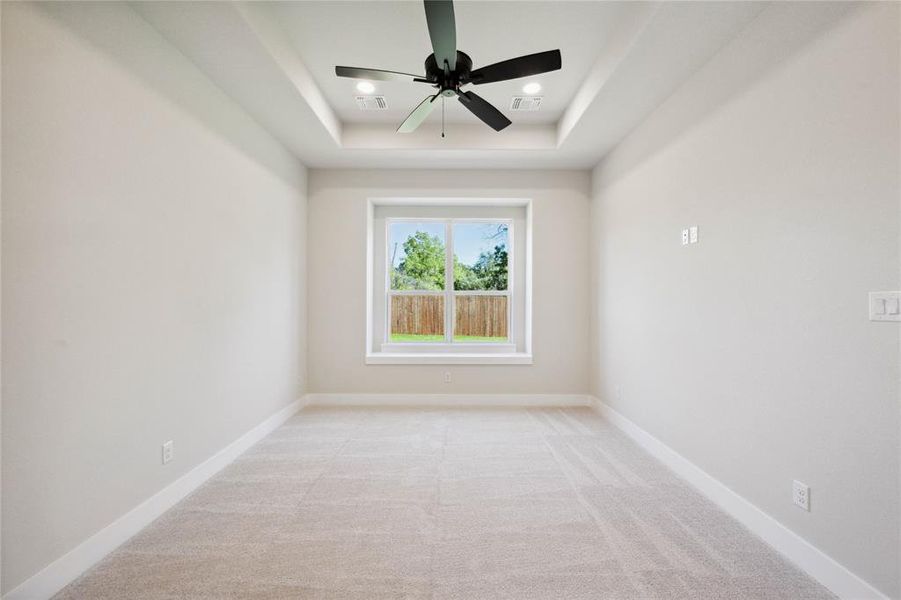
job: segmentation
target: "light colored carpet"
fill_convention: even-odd
[[[59,599],[289,598],[374,599],[389,598],[472,599],[813,599],[833,596],[684,483],[589,409],[337,409],[307,408],[58,595]]]

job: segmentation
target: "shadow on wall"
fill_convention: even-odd
[[[206,129],[226,141],[235,149],[294,188],[304,184],[297,177],[297,160],[239,106],[213,83],[133,9],[125,3],[115,2],[86,3],[40,2],[32,6],[59,26],[98,49],[112,61],[121,65],[128,74],[142,80],[149,89],[181,108]],[[209,101],[212,95],[218,96],[215,102]],[[140,114],[140,107],[135,107],[136,116]]]
[[[849,2],[824,3],[820,2],[786,2],[772,4],[760,13],[749,26],[678,89],[613,151],[601,163],[601,185],[605,186],[661,152],[700,122],[709,118],[808,45],[838,23],[849,11],[862,9],[860,4]]]
[[[331,178],[310,178],[309,191],[311,197],[318,191],[326,189],[361,189],[372,195],[394,195],[404,197],[416,197],[420,196],[441,197],[457,196],[462,197],[516,197],[529,196],[537,190],[557,190],[568,189],[587,196],[590,190],[588,170],[560,170],[546,171],[524,170],[466,170],[464,178],[460,171],[443,170],[364,169],[360,170],[335,169],[342,173],[339,187]],[[328,173],[330,169],[316,169],[321,173]]]

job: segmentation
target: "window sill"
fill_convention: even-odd
[[[529,365],[533,363],[531,354],[524,353],[417,353],[379,352],[366,354],[366,364],[391,364],[395,365],[404,364],[408,365],[417,364],[445,365],[456,364],[472,365],[476,364],[489,365]]]
[[[376,354],[430,354],[434,355],[463,354],[475,355],[504,354],[516,354],[516,345],[512,343],[440,343],[430,342],[428,343],[383,343]]]

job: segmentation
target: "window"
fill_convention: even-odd
[[[530,251],[530,213],[528,200],[442,200],[370,200],[368,244],[367,363],[498,364],[530,364],[530,280],[527,262]]]
[[[493,344],[509,342],[511,297],[509,284],[510,241],[513,225],[512,220],[439,219],[433,220],[387,219],[387,264],[388,282],[386,286],[390,343],[465,343]]]

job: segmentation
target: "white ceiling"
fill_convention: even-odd
[[[447,102],[447,138],[439,137],[440,113],[437,109],[415,134],[395,134],[396,126],[432,88],[424,84],[377,81],[377,92],[386,96],[390,111],[361,113],[353,99],[355,81],[334,76],[336,64],[423,73],[422,63],[431,50],[420,1],[234,2],[136,2],[132,6],[302,161],[312,167],[469,168],[590,168],[684,81],[735,36],[766,6],[761,2],[590,2],[458,1],[455,5],[458,47],[470,55],[476,67],[521,55],[561,48],[563,68],[559,71],[521,80],[474,86],[474,90],[506,113],[514,123],[500,133],[488,128],[452,99]],[[542,83],[543,109],[535,113],[510,113],[509,100],[531,79]]]
[[[505,112],[514,123],[557,123],[612,32],[628,12],[638,11],[642,7],[618,2],[469,2],[457,2],[455,9],[458,47],[472,58],[475,68],[514,57],[560,48],[564,66],[562,70],[534,77],[469,88]],[[335,65],[370,67],[424,75],[424,59],[432,52],[421,2],[333,2],[272,2],[270,8],[341,120],[350,123],[387,122],[397,126],[432,89],[429,85],[404,82],[376,82],[376,93],[385,96],[390,110],[383,112],[361,112],[354,101],[356,81],[335,77]],[[513,95],[522,95],[522,85],[528,81],[536,81],[542,84],[542,108],[536,112],[511,112],[507,110]],[[447,122],[477,123],[477,119],[455,100],[447,103]],[[436,122],[441,115],[433,113],[430,118]]]

